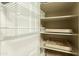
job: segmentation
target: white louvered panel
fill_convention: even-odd
[[[34,53],[37,52],[37,54],[39,54],[39,50],[38,50],[39,49],[39,38],[38,37],[40,36],[38,34],[35,34],[31,36],[28,36],[28,37],[22,37],[22,38],[21,37],[17,38],[17,41],[16,38],[14,40],[6,40],[6,41],[2,41],[2,47],[1,47],[1,55],[9,56],[12,55],[13,56],[19,55],[20,56],[21,55],[22,56],[23,55],[23,56],[27,56],[32,54],[33,55],[32,53]],[[9,39],[9,38],[8,38]],[[36,51],[35,51],[36,50]],[[38,51],[37,51],[38,50]]]
[[[39,41],[39,35],[40,37],[39,32],[39,23],[40,25],[39,20],[41,19],[37,16],[39,13],[40,12],[36,13],[34,12],[33,9],[28,9],[32,7],[32,5],[29,1],[29,3],[21,3],[23,2],[19,3],[20,2],[16,3],[9,3],[3,6],[2,8],[3,10],[1,11],[0,9],[0,12],[2,12],[1,15],[2,16],[3,16],[0,21],[1,21],[1,27],[0,32],[1,36],[0,34],[1,38],[0,36],[1,42],[1,55],[9,56],[12,55],[13,57],[13,55],[17,56],[16,55],[20,56],[21,54],[21,56],[28,55],[26,56],[35,55],[39,55],[40,50],[38,49],[40,49],[39,44],[40,44]],[[35,9],[34,9],[35,11],[39,11]],[[34,5],[33,7],[35,7]],[[35,34],[36,33],[38,34]]]

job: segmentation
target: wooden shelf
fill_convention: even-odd
[[[77,35],[79,34],[70,34],[66,33],[68,34],[64,33],[47,33],[41,32],[41,34],[45,34],[54,35],[71,35],[69,36],[74,35],[72,36]]]
[[[77,53],[68,51],[63,50],[55,48],[45,47],[47,46],[42,46],[42,48],[52,50],[65,53],[76,55],[77,55]]]
[[[54,20],[58,19],[58,20],[62,18],[68,18],[77,17],[77,15],[67,15],[63,16],[60,16],[48,17],[41,18],[41,19],[46,21],[47,20]]]

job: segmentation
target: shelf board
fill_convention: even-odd
[[[73,52],[62,50],[56,48],[52,48],[44,46],[40,47],[42,48],[52,50],[61,52],[71,54],[78,55],[74,52]]]
[[[77,15],[66,15],[64,16],[58,16],[50,17],[46,17],[40,18],[43,20],[49,20],[56,19],[67,18],[77,17]]]
[[[41,34],[45,34],[54,35],[71,35],[69,36],[73,35],[77,35],[78,34],[74,34],[62,33],[47,33],[41,32]]]

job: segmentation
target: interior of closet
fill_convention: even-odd
[[[41,55],[50,56],[62,56],[60,55],[65,56],[74,56],[78,55],[78,20],[77,7],[78,3],[74,2],[52,2],[50,3],[46,2],[42,2],[40,8],[41,6],[42,14],[43,14],[41,18],[41,34],[40,32],[41,36],[41,40],[40,38],[41,46],[40,44]]]

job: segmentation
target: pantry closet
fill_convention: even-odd
[[[41,34],[40,32],[41,36],[40,43],[41,43],[40,47],[41,53],[40,51],[41,55],[48,56],[75,56],[79,55],[79,41],[78,34],[79,36],[78,29],[79,31],[78,27],[79,29],[78,25],[79,21],[78,15],[79,17],[79,10],[78,12],[79,8],[79,3],[75,2],[43,2],[42,4],[42,1],[40,6],[41,10],[41,20],[40,18],[41,22]]]

